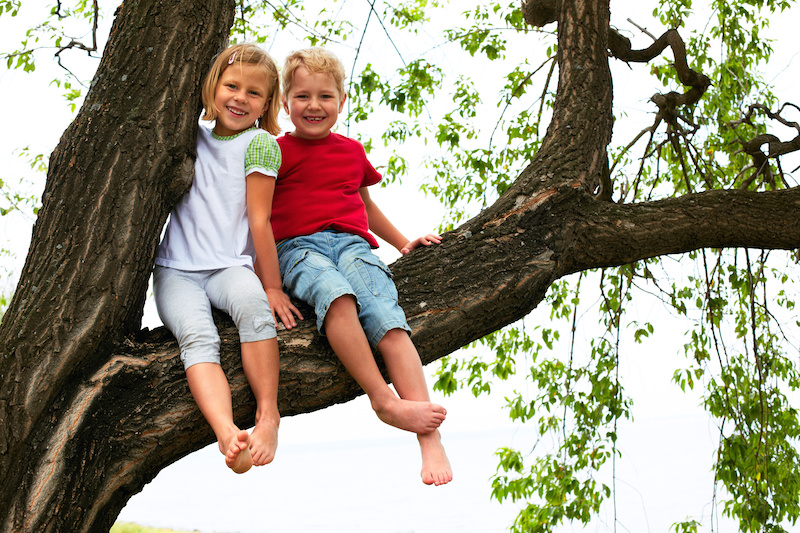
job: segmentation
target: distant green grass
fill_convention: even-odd
[[[193,532],[163,528],[155,528],[137,525],[139,524],[118,522],[112,526],[109,533],[197,533],[198,529]]]

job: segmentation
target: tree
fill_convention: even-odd
[[[0,508],[8,510],[2,521],[2,531],[106,531],[127,500],[166,465],[214,440],[187,389],[174,340],[162,330],[138,331],[146,287],[160,231],[173,204],[190,185],[200,79],[234,23],[237,4],[231,0],[204,3],[139,0],[121,4],[94,81],[77,116],[52,155],[42,203],[22,278],[0,326],[0,415],[4,422],[0,431]],[[412,253],[391,266],[424,364],[435,360],[523,318],[567,275],[597,268],[627,266],[654,257],[706,249],[743,248],[794,250],[800,240],[800,228],[784,222],[795,218],[800,194],[767,171],[777,150],[788,149],[771,137],[775,150],[762,155],[758,141],[748,148],[760,162],[757,175],[744,187],[689,186],[662,200],[613,201],[609,147],[614,123],[608,53],[634,61],[639,58],[609,26],[609,0],[526,2],[524,9],[529,24],[558,23],[557,84],[548,130],[513,183],[503,185],[495,202],[448,232],[442,245]],[[308,321],[290,333],[279,333],[282,357],[280,407],[286,417],[350,399],[361,393]],[[694,87],[685,95],[664,95],[656,124],[668,124],[668,142],[658,147],[683,171],[678,180],[688,182],[703,173],[687,168],[682,106],[693,106],[709,85],[698,72],[678,66],[679,80]],[[253,404],[238,361],[238,339],[229,319],[218,319],[223,345],[223,361],[231,381],[238,424],[253,419]],[[596,505],[598,489],[580,492],[573,486],[558,494],[570,503],[538,506],[547,525],[564,519],[583,519]],[[756,530],[787,516],[756,511]],[[797,519],[797,490],[787,492],[788,518]],[[362,76],[357,100],[368,105],[370,94]],[[516,470],[519,457],[509,452],[504,464]],[[665,38],[679,57],[679,42],[672,33]],[[534,482],[528,477],[521,495],[530,496]],[[390,95],[388,105],[403,106]],[[487,41],[472,41],[483,50]],[[614,390],[612,380],[600,387]],[[745,383],[733,387],[745,393]]]

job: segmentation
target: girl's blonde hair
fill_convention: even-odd
[[[282,97],[286,100],[291,89],[294,73],[298,67],[303,66],[312,74],[329,74],[336,84],[340,101],[345,95],[344,83],[345,79],[345,70],[343,65],[336,55],[322,47],[313,47],[292,52],[286,59],[281,74],[283,84]]]
[[[225,69],[235,65],[254,65],[261,68],[270,84],[267,88],[267,97],[270,98],[268,109],[256,123],[258,127],[276,136],[280,131],[277,118],[281,108],[279,75],[276,64],[266,52],[254,44],[240,44],[231,46],[217,56],[203,83],[202,90],[202,100],[205,112],[201,119],[211,121],[216,119],[220,111],[214,104],[215,95],[218,82]]]

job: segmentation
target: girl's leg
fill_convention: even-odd
[[[220,365],[215,363],[198,363],[186,369],[187,379],[191,391],[198,406],[214,432],[221,452],[226,455],[226,465],[238,474],[249,470],[253,463],[249,449],[250,438],[247,432],[238,428],[234,423],[229,385]]]
[[[254,465],[259,466],[270,463],[274,458],[277,446],[280,417],[277,404],[279,380],[279,358],[275,324],[261,283],[253,271],[244,267],[232,267],[220,271],[209,280],[206,289],[212,304],[230,315],[237,327],[241,342],[241,353],[243,369],[256,400],[256,414],[255,425],[250,437],[250,451]]]
[[[267,464],[273,461],[278,443],[278,430],[280,422],[280,416],[277,405],[277,394],[279,383],[279,359],[277,338],[266,340],[241,343],[242,365],[249,384],[256,399],[256,411],[255,426],[250,437],[250,451],[255,465],[259,466]]]
[[[159,314],[163,322],[176,338],[181,349],[181,358],[185,366],[189,387],[198,406],[214,432],[221,452],[226,455],[226,464],[236,472],[245,472],[252,464],[248,448],[249,437],[246,431],[240,430],[233,422],[230,391],[226,378],[219,364],[219,338],[211,313],[211,306],[203,286],[208,273],[196,272],[186,272],[157,266],[154,272],[154,294]]]

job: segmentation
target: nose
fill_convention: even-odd
[[[322,106],[320,106],[320,101],[317,97],[313,97],[309,99],[309,107],[313,109],[318,109]]]

